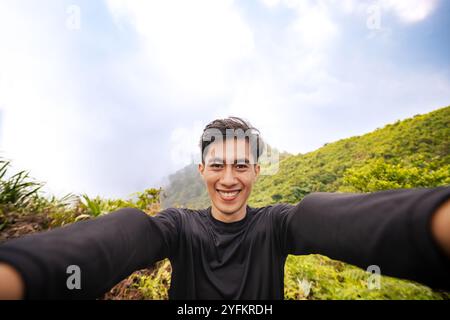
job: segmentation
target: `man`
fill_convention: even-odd
[[[150,266],[157,261],[169,257],[173,270],[169,295],[171,299],[283,299],[284,266],[287,255],[318,253],[366,268],[371,265],[377,265],[383,274],[415,280],[436,288],[450,289],[450,187],[426,189],[392,190],[367,194],[333,193],[314,193],[307,196],[297,205],[279,204],[258,208],[247,206],[247,200],[260,172],[259,160],[263,144],[258,131],[242,119],[232,117],[213,121],[205,128],[201,141],[202,161],[198,168],[208,190],[212,206],[203,210],[169,208],[151,217],[136,209],[126,208],[93,220],[76,223],[66,227],[9,241],[0,246],[0,290],[0,297],[36,299],[53,298],[97,298],[134,271]],[[78,289],[67,286],[68,268],[74,266],[80,271],[81,281]]]

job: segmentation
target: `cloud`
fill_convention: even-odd
[[[65,79],[70,73],[66,66],[70,65],[69,61],[61,57],[61,46],[66,42],[58,30],[66,31],[63,19],[58,28],[54,28],[55,19],[48,15],[43,6],[33,3],[2,3],[0,5],[0,37],[2,41],[0,52],[0,76],[1,80],[0,99],[0,107],[4,115],[2,130],[2,148],[5,152],[5,156],[13,159],[13,164],[20,168],[30,169],[35,176],[49,181],[55,185],[66,185],[65,181],[70,180],[67,168],[71,166],[73,152],[77,149],[72,143],[71,133],[78,120],[74,96],[70,92],[70,79],[66,82],[66,86],[59,86],[58,79]],[[59,44],[55,45],[54,39],[59,39]],[[59,6],[52,6],[53,10]]]
[[[281,0],[260,0],[264,3],[263,4],[270,8],[273,7],[274,7],[280,4]]]
[[[222,107],[213,108],[214,112],[210,114],[210,119],[235,115],[250,119],[263,133],[270,143],[284,150],[305,152],[319,147],[324,143],[355,134],[362,134],[391,121],[425,110],[429,111],[446,103],[450,93],[441,86],[438,90],[434,84],[448,82],[445,75],[429,70],[422,72],[406,71],[401,68],[392,67],[388,61],[366,57],[356,62],[336,59],[334,55],[338,41],[353,42],[351,30],[346,30],[336,17],[339,12],[346,14],[357,12],[367,17],[367,4],[363,5],[347,0],[343,9],[338,10],[340,2],[326,1],[317,2],[299,1],[264,1],[263,4],[270,10],[282,5],[295,13],[291,19],[284,20],[278,25],[271,25],[271,33],[261,35],[251,21],[247,20],[247,25],[253,35],[254,50],[247,52],[245,67],[229,76],[233,80],[229,90],[226,94],[228,103]],[[189,126],[180,125],[171,137],[188,135],[193,129]],[[183,153],[187,154],[186,146],[191,145],[193,154],[197,148],[195,144],[172,143],[176,151],[178,145],[184,146]],[[342,66],[342,71],[337,70],[336,64]],[[366,28],[365,23],[361,23],[361,30]],[[371,72],[365,72],[370,65]],[[372,114],[366,118],[364,114]],[[352,59],[351,55],[344,58]],[[339,119],[338,123],[332,120]]]
[[[0,106],[2,113],[1,148],[5,156],[12,159],[15,168],[30,170],[33,177],[46,183],[46,190],[59,195],[70,192],[86,192],[92,195],[123,196],[150,186],[157,186],[156,180],[169,173],[165,167],[167,159],[156,154],[155,150],[168,153],[163,136],[170,136],[170,119],[162,114],[155,117],[156,109],[151,106],[158,97],[152,93],[159,81],[152,81],[153,90],[145,89],[145,82],[151,78],[144,63],[123,49],[112,50],[110,42],[100,36],[88,17],[91,7],[81,2],[82,24],[80,31],[69,30],[66,24],[68,16],[67,9],[69,5],[49,1],[40,3],[23,1],[10,4],[0,3],[0,36],[2,40],[0,52]],[[95,41],[88,39],[93,35],[99,36]],[[110,51],[101,57],[102,51]],[[159,107],[164,108],[164,100]]]
[[[403,22],[410,23],[414,23],[419,22],[423,20],[429,16],[436,8],[440,0],[380,0],[380,4],[383,10],[390,11],[394,12]]]
[[[212,1],[204,0],[182,1],[173,0],[161,1],[144,1],[108,0],[107,4],[119,23],[131,23],[139,35],[144,53],[148,60],[164,78],[171,90],[175,90],[179,94],[185,96],[205,97],[219,95],[227,92],[233,66],[251,55],[254,48],[253,38],[251,30],[239,14],[233,1]]]
[[[297,38],[296,40],[301,42],[302,47],[311,48],[320,48],[329,45],[330,41],[334,39],[338,33],[338,27],[334,22],[330,15],[330,10],[334,8],[326,1],[322,1],[318,2],[314,1],[286,0],[260,0],[264,5],[270,9],[281,6],[292,10],[295,14],[294,20],[290,22],[288,28]],[[352,6],[354,4],[348,4]]]
[[[228,109],[229,101],[240,84],[240,78],[253,63],[252,59],[256,56],[253,30],[244,19],[235,1],[219,1],[197,0],[187,2],[171,0],[162,2],[150,1],[133,1],[107,0],[107,4],[118,25],[131,25],[138,35],[139,59],[141,64],[150,70],[153,78],[148,81],[143,80],[138,90],[142,92],[155,85],[159,86],[157,102],[165,104],[166,112],[174,112],[173,127],[169,135],[169,151],[167,165],[174,170],[196,158],[198,140],[205,122]]]
[[[301,6],[310,6],[323,7],[335,11],[341,11],[347,14],[368,15],[367,8],[372,7],[379,7],[381,13],[392,13],[403,22],[408,23],[416,23],[425,19],[433,13],[440,3],[440,0],[380,0],[370,1],[348,0],[324,0],[320,1],[300,0],[261,0],[262,3],[269,8],[274,8],[281,5],[290,8],[297,8]]]
[[[295,7],[297,13],[297,17],[290,27],[299,35],[303,47],[315,49],[321,49],[329,45],[332,40],[338,35],[338,27],[333,21],[329,14],[327,6],[325,6],[319,2],[317,5],[308,5],[308,2],[298,2]]]

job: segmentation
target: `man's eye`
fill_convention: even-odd
[[[236,165],[236,168],[242,170],[244,170],[248,168],[248,166],[244,164],[240,164]]]
[[[211,164],[210,167],[217,169],[218,168],[222,168],[223,165],[221,164]]]

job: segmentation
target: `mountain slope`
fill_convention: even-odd
[[[363,135],[340,140],[326,145],[312,152],[296,155],[285,155],[280,162],[278,174],[259,177],[248,203],[253,206],[261,206],[281,202],[296,203],[308,193],[316,191],[373,191],[390,188],[446,185],[450,184],[450,107],[445,107],[426,114],[389,124],[382,128]],[[202,181],[198,173],[196,164],[191,164],[169,177],[170,183],[165,189],[163,203],[163,207],[182,206],[197,208],[207,207],[210,203]]]
[[[450,107],[446,107],[424,115],[417,115],[411,118],[391,124],[367,134],[340,140],[326,145],[310,153],[290,157],[281,162],[279,172],[272,176],[262,176],[254,188],[250,202],[255,206],[261,206],[276,202],[297,202],[307,193],[317,191],[373,191],[401,187],[429,187],[450,184]],[[364,181],[356,181],[364,177],[371,176],[372,180],[366,182],[374,184],[373,188],[364,188]],[[377,180],[385,179],[384,183],[373,183]]]

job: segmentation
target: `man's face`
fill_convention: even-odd
[[[199,164],[198,170],[202,176],[207,188],[212,203],[212,207],[224,214],[231,215],[236,212],[245,207],[253,186],[260,171],[260,165],[255,163],[256,162],[250,151],[249,142],[244,139],[226,139],[228,140],[213,143],[207,148],[207,152],[205,156],[205,164]]]

